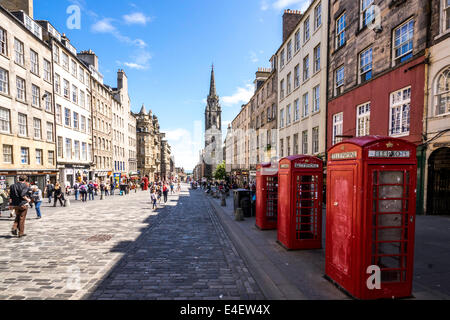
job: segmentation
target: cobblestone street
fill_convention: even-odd
[[[165,207],[161,205],[157,210],[152,211],[148,192],[132,193],[125,197],[116,196],[84,204],[72,201],[72,206],[68,208],[52,208],[43,205],[43,220],[37,220],[34,209],[29,210],[26,225],[26,237],[18,239],[10,235],[12,221],[5,212],[0,220],[0,299],[189,299],[264,299],[263,295],[219,223],[209,203],[199,192],[190,192],[185,185],[180,195],[169,196],[169,201]]]

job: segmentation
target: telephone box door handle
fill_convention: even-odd
[[[339,204],[338,202],[334,202],[333,204],[336,208]]]

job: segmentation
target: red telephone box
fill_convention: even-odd
[[[322,249],[322,210],[323,168],[323,163],[319,158],[303,155],[286,157],[280,160],[279,168],[278,209],[278,242],[286,248],[291,250],[302,249]]]
[[[256,226],[262,230],[271,230],[277,228],[277,222],[278,178],[278,165],[274,169],[271,163],[265,163],[257,165],[256,180]]]
[[[415,145],[400,139],[376,136],[368,136],[348,140],[334,146],[329,150],[327,186],[326,239],[326,276],[354,297],[360,299],[398,298],[411,296],[412,290],[415,219],[417,162]],[[379,287],[375,286],[377,272],[379,276]]]

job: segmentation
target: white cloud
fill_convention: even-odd
[[[166,133],[166,138],[168,141],[175,159],[175,165],[178,167],[182,167],[188,170],[191,170],[195,167],[199,160],[199,151],[201,147],[201,136],[195,138],[199,141],[195,141],[193,139],[194,135],[189,131],[182,128],[170,130],[162,130],[162,132]]]
[[[110,18],[105,18],[103,19],[98,21],[94,24],[93,24],[91,28],[92,32],[97,33],[107,33],[112,34],[115,38],[124,43],[135,46],[139,48],[144,48],[148,45],[141,39],[134,39],[134,40],[128,37],[121,34],[113,24],[115,20]]]
[[[113,19],[105,18],[95,23],[91,28],[93,32],[100,33],[112,33],[116,31],[116,29],[112,24]]]
[[[291,9],[299,9],[303,11],[308,7],[311,1],[312,0],[276,0],[272,5],[273,9],[279,10],[287,8],[287,7],[291,6],[290,10]]]
[[[150,61],[152,57],[150,53],[145,50],[141,50],[131,57],[132,59],[133,57],[132,61],[129,61],[121,63],[122,62],[118,61],[118,64],[122,64],[132,69],[141,70],[145,70],[149,68],[149,61]]]
[[[130,24],[138,24],[145,25],[152,20],[151,19],[151,18],[146,16],[142,13],[140,12],[136,12],[131,14],[125,15],[123,17],[125,23]]]
[[[247,103],[250,100],[254,93],[254,87],[252,84],[248,84],[244,86],[246,87],[238,87],[233,95],[229,96],[222,97],[221,99],[224,106],[234,106],[234,105]]]
[[[259,60],[256,53],[252,51],[250,53],[250,59],[253,63],[257,63]]]

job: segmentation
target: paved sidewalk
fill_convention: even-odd
[[[348,299],[350,298],[323,277],[325,269],[325,250],[287,251],[276,243],[277,237],[277,230],[261,231],[255,225],[255,218],[246,218],[241,222],[235,221],[233,211],[233,197],[227,197],[227,207],[221,207],[221,201],[205,195],[214,207],[219,218],[244,259],[249,266],[250,270],[268,299],[288,299],[292,300],[307,299],[319,300],[326,299]],[[431,217],[417,216],[416,245],[413,291],[415,299],[441,299],[450,300],[450,217]],[[323,226],[323,243],[325,247],[325,226]]]

